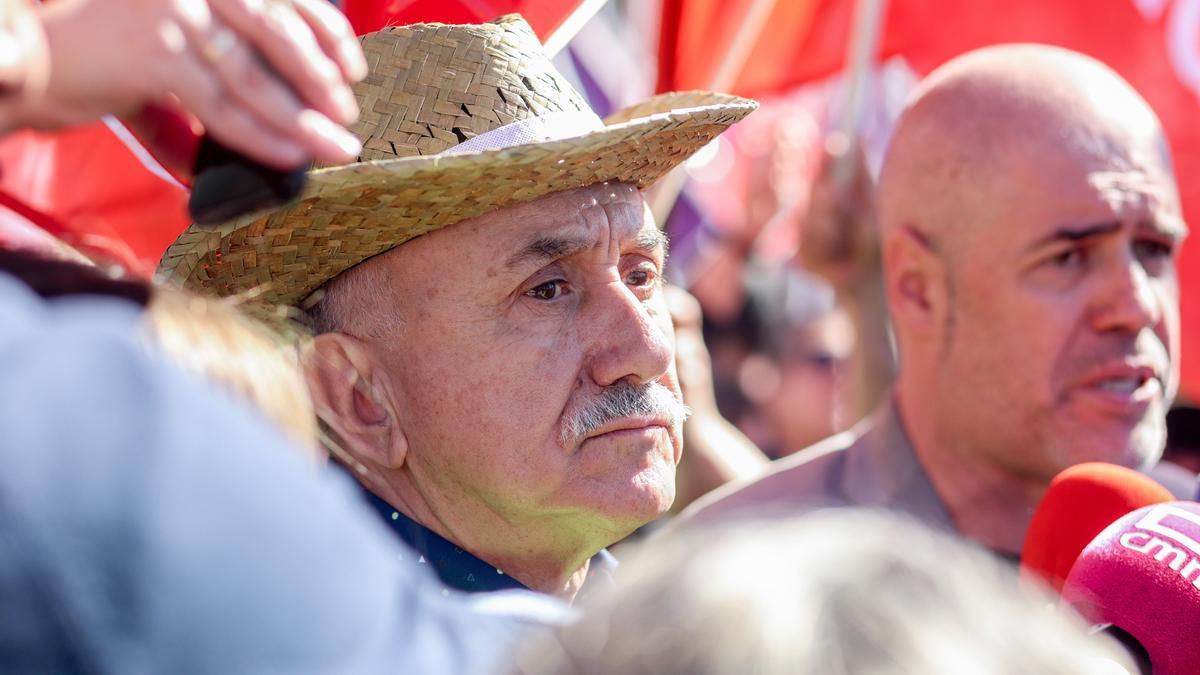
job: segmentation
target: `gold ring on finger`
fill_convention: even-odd
[[[215,33],[201,48],[201,54],[205,61],[214,67],[237,45],[237,37],[233,31],[227,28],[222,28]]]

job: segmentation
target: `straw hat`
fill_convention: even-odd
[[[192,225],[174,241],[160,260],[159,276],[207,293],[226,296],[257,289],[259,302],[295,306],[340,272],[417,236],[493,210],[560,191],[606,181],[628,182],[644,189],[758,106],[751,100],[721,94],[693,92],[660,95],[601,121],[571,85],[554,69],[529,25],[516,14],[483,25],[420,24],[388,28],[361,38],[371,74],[354,88],[362,115],[352,130],[364,141],[359,163],[314,169],[301,200],[281,210],[244,217],[214,228]]]

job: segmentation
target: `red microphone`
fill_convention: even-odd
[[[1072,466],[1059,473],[1053,480],[1035,511],[1025,538],[1020,563],[1022,575],[1037,577],[1059,591],[1080,553],[1092,540],[1115,520],[1141,507],[1173,500],[1173,495],[1158,483],[1137,471],[1117,465],[1095,462]]]
[[[1200,672],[1200,571],[1200,503],[1179,501],[1144,507],[1119,519],[1107,528],[1083,550],[1070,572],[1062,590],[1063,599],[1096,625],[1120,629],[1139,644],[1156,675],[1195,675]]]

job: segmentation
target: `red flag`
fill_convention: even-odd
[[[528,21],[543,42],[582,4],[581,0],[344,0],[342,8],[357,34],[361,35],[387,26],[426,22],[457,23],[483,23],[509,13],[519,13]]]
[[[129,134],[123,142],[103,121],[51,133],[17,132],[0,140],[0,191],[21,202],[32,213],[39,214],[32,219],[71,246],[83,251],[121,264],[135,274],[151,276],[166,248],[187,226],[187,188],[139,146],[136,153],[127,143],[136,143]],[[118,132],[128,134],[122,126]]]

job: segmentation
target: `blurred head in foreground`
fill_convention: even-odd
[[[760,675],[795,673],[898,675],[1030,675],[1126,673],[1127,657],[1106,638],[1089,636],[1076,616],[1053,610],[1050,597],[1018,583],[1014,572],[973,547],[903,519],[865,511],[823,510],[802,518],[731,521],[715,528],[695,528],[658,538],[622,570],[621,587],[576,624],[547,641],[534,642],[518,654],[515,671],[524,675],[587,675],[595,673],[709,675],[745,673]]]

